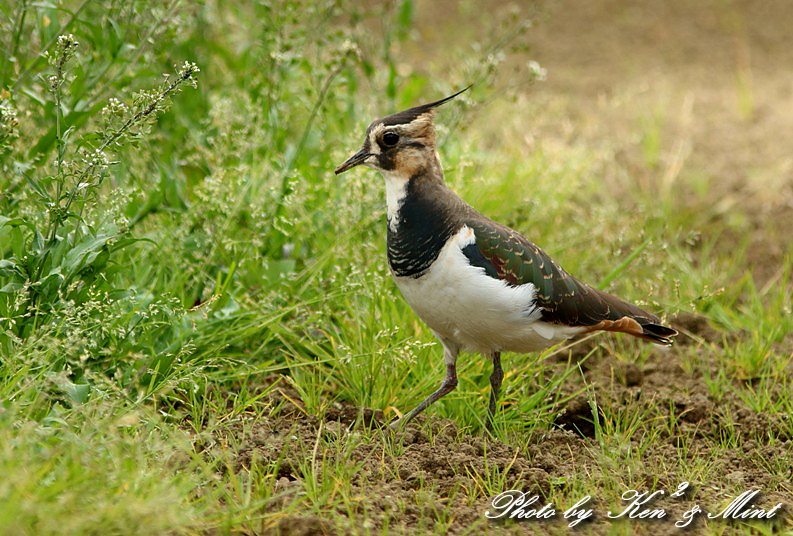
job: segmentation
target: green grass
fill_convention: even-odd
[[[387,9],[283,0],[271,4],[165,2],[0,2],[0,501],[0,532],[19,534],[186,534],[285,531],[299,521],[318,530],[362,533],[474,531],[489,527],[483,515],[490,498],[508,487],[543,487],[544,501],[568,506],[587,493],[597,498],[596,510],[616,509],[626,488],[671,489],[686,478],[698,486],[698,500],[714,507],[754,484],[791,504],[793,255],[783,222],[768,220],[751,204],[724,205],[716,176],[686,161],[666,130],[675,110],[627,101],[628,132],[598,138],[526,140],[549,125],[579,120],[563,97],[514,102],[500,95],[501,59],[526,59],[523,17],[497,8],[469,47],[447,53],[446,62],[408,69],[404,58],[421,57],[416,4],[403,0]],[[457,367],[461,384],[404,437],[394,437],[367,420],[368,409],[389,420],[410,409],[441,383],[441,348],[396,291],[385,266],[383,193],[380,177],[361,169],[336,178],[331,170],[356,149],[371,118],[445,94],[472,81],[475,89],[439,114],[442,159],[449,184],[480,211],[527,234],[575,275],[668,316],[691,311],[707,319],[710,332],[683,333],[683,343],[667,354],[625,337],[599,336],[532,356],[506,355],[504,388],[494,441],[482,439],[490,370],[479,356],[463,355]],[[769,277],[753,274],[752,234],[759,225],[782,251]],[[593,437],[571,439],[554,425],[572,401],[584,397]],[[725,475],[725,458],[749,455],[763,477]],[[699,524],[711,533],[791,528],[789,518],[775,525]],[[676,407],[677,396],[703,395],[713,413],[692,421],[696,406]],[[629,365],[645,371],[641,388],[625,387]],[[551,453],[559,465],[543,483],[536,470]],[[679,386],[655,382],[649,371],[671,373],[674,362]],[[606,530],[619,533],[653,526],[616,524]],[[440,479],[426,464],[431,457],[449,474]],[[761,98],[747,88],[739,84],[755,110]],[[511,522],[496,527],[507,532],[524,528]],[[361,419],[348,429],[350,407]],[[544,526],[562,534],[566,523]]]

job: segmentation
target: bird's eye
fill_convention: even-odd
[[[394,146],[399,140],[399,135],[393,132],[386,132],[383,136],[382,140],[385,145],[390,146]]]

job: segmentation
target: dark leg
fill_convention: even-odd
[[[415,408],[390,425],[393,430],[406,425],[415,417],[436,401],[455,389],[458,383],[456,372],[456,360],[459,349],[455,346],[442,341],[444,345],[444,359],[446,363],[446,376],[440,387],[423,401]]]
[[[491,432],[493,427],[493,419],[495,415],[497,402],[499,395],[502,382],[504,375],[500,360],[500,352],[494,352],[492,355],[493,367],[493,371],[490,377],[491,391],[488,414],[486,424],[486,429]]]

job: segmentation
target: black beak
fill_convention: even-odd
[[[371,155],[363,148],[360,150],[335,169],[335,174],[340,174],[354,167],[363,163],[366,158]]]

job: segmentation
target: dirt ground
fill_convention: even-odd
[[[660,103],[668,110],[664,131],[681,140],[681,149],[665,164],[697,168],[721,179],[714,187],[725,212],[739,204],[757,214],[752,239],[757,255],[756,276],[763,281],[774,275],[790,246],[781,239],[793,224],[793,161],[789,147],[793,136],[793,86],[791,82],[793,5],[785,1],[732,1],[729,9],[714,9],[715,2],[643,2],[563,0],[553,3],[530,34],[530,55],[550,70],[547,82],[532,88],[533,99],[564,95],[566,109],[575,125],[546,124],[544,133],[564,141],[573,137],[621,139],[619,131],[636,117],[627,118],[618,103],[629,91],[651,109]],[[484,475],[496,464],[508,476],[505,488],[536,489],[545,498],[581,466],[601,471],[591,411],[584,395],[572,399],[556,421],[557,428],[531,437],[526,450],[481,437],[461,437],[454,423],[425,413],[418,421],[431,423],[432,435],[411,426],[386,464],[392,471],[383,473],[384,446],[358,443],[352,455],[363,467],[352,479],[354,494],[372,499],[361,505],[373,533],[388,525],[390,532],[423,532],[418,504],[445,509],[453,519],[451,534],[491,531],[564,533],[568,528],[563,521],[484,525],[483,513],[490,506],[487,500],[472,504],[447,498],[457,490],[478,486],[472,475]],[[647,405],[650,419],[678,421],[673,435],[661,425],[660,436],[643,456],[646,465],[635,468],[634,480],[652,483],[654,488],[671,490],[691,476],[679,472],[678,456],[700,461],[736,487],[787,490],[762,497],[762,504],[793,503],[793,485],[774,477],[767,464],[792,459],[791,416],[770,416],[752,411],[739,400],[716,401],[701,376],[685,371],[676,353],[697,344],[706,369],[716,375],[720,366],[713,353],[729,344],[704,318],[684,313],[671,321],[683,333],[675,350],[654,352],[641,364],[620,362],[600,346],[586,363],[584,378],[596,391],[600,403]],[[283,408],[271,419],[242,424],[228,433],[244,446],[236,467],[249,468],[252,460],[281,464],[276,492],[286,504],[293,495],[297,470],[306,455],[290,446],[297,442],[313,446],[319,434],[329,440],[382,424],[383,415],[339,403],[321,419],[298,410],[299,396],[282,382],[269,402]],[[651,534],[678,533],[673,523],[691,502],[715,507],[726,500],[719,489],[702,486],[690,492],[683,501],[666,497],[652,505],[667,509],[668,518],[636,526]],[[287,534],[330,534],[345,531],[314,515],[281,517],[270,529]],[[610,505],[593,504],[599,514],[585,524],[593,532],[607,534],[614,528],[603,514]],[[732,454],[712,454],[709,447],[732,433],[739,439]],[[436,46],[444,32],[425,28],[428,46]],[[778,440],[773,448],[757,440],[776,429]],[[570,379],[570,393],[584,388],[583,378]],[[621,448],[640,448],[640,439],[629,437]],[[417,15],[440,9],[418,2]],[[326,460],[332,464],[334,450],[322,448]],[[627,147],[622,154],[628,163],[635,157]],[[420,482],[433,482],[422,486],[424,497],[416,497]],[[786,510],[776,520],[792,515]],[[223,444],[231,437],[216,437]]]
[[[790,230],[793,226],[793,160],[787,140],[793,139],[793,84],[782,66],[793,64],[793,47],[788,29],[793,25],[793,7],[785,0],[717,2],[663,2],[603,0],[596,2],[559,2],[531,34],[532,56],[549,69],[548,81],[536,87],[538,96],[567,95],[568,114],[575,118],[575,135],[612,142],[623,139],[628,145],[616,151],[616,156],[640,184],[647,172],[632,160],[640,158],[630,144],[636,141],[624,132],[652,116],[662,125],[660,136],[673,148],[660,157],[663,179],[674,190],[682,167],[714,178],[708,186],[719,216],[726,219],[737,210],[753,215],[751,229],[741,231],[743,236],[724,237],[724,247],[732,247],[733,240],[750,235],[754,277],[761,283],[776,275],[785,255],[791,252]],[[692,195],[681,186],[677,196]]]
[[[338,403],[321,418],[305,413],[298,393],[283,378],[272,377],[264,385],[278,383],[264,403],[278,410],[272,418],[238,422],[212,440],[221,445],[237,444],[239,454],[233,470],[250,470],[254,462],[260,466],[279,465],[276,495],[270,506],[272,512],[291,501],[300,488],[297,481],[306,464],[306,446],[320,445],[318,459],[333,465],[336,455],[360,463],[361,470],[351,477],[353,495],[363,497],[359,513],[367,519],[366,530],[405,534],[433,530],[418,523],[442,509],[453,521],[448,534],[468,534],[483,531],[521,534],[526,532],[561,533],[569,530],[559,514],[551,522],[487,523],[482,513],[492,507],[486,498],[476,502],[456,501],[462,490],[476,489],[482,483],[476,476],[487,475],[496,466],[506,477],[500,487],[538,492],[543,503],[553,501],[552,491],[583,467],[589,467],[595,480],[613,478],[600,456],[590,407],[584,394],[568,401],[556,420],[556,428],[528,437],[528,449],[520,449],[483,436],[467,436],[459,432],[454,422],[425,413],[400,436],[384,430],[386,422],[381,412]],[[677,421],[673,434],[661,425],[658,437],[642,456],[643,465],[631,468],[633,480],[666,490],[668,495],[652,502],[652,508],[663,508],[668,516],[660,520],[633,522],[632,531],[649,534],[680,533],[674,524],[693,503],[714,510],[730,501],[722,486],[693,487],[681,499],[667,497],[680,482],[693,480],[679,468],[696,466],[696,460],[706,463],[711,474],[721,474],[724,482],[741,489],[783,489],[758,498],[762,505],[784,504],[769,529],[784,527],[793,497],[793,486],[768,471],[769,462],[790,463],[793,450],[793,426],[788,422],[793,416],[775,416],[754,412],[737,400],[716,402],[699,375],[691,375],[682,369],[677,359],[662,350],[654,353],[641,366],[615,360],[593,339],[574,349],[574,356],[597,350],[586,362],[584,377],[574,378],[564,387],[574,393],[586,384],[595,387],[600,405],[647,406],[646,420],[657,422]],[[279,516],[267,529],[274,533],[294,535],[344,534],[349,528],[316,516],[300,514]],[[685,313],[672,321],[683,332],[682,345],[699,345],[702,349],[723,340],[702,317]],[[578,527],[592,534],[611,534],[614,522],[604,515],[616,506],[593,499],[589,505],[596,514]],[[356,443],[351,453],[333,448],[363,430],[384,429],[383,442],[393,447],[389,455],[381,442]],[[735,434],[735,448],[727,452],[711,450],[728,434]],[[641,437],[630,437],[613,448],[641,449]],[[771,447],[762,440],[770,430],[777,430],[779,440]],[[712,374],[718,371],[714,353],[702,357],[712,362]],[[420,431],[429,420],[431,433]],[[565,358],[554,364],[563,370]],[[421,512],[419,503],[431,512]]]

